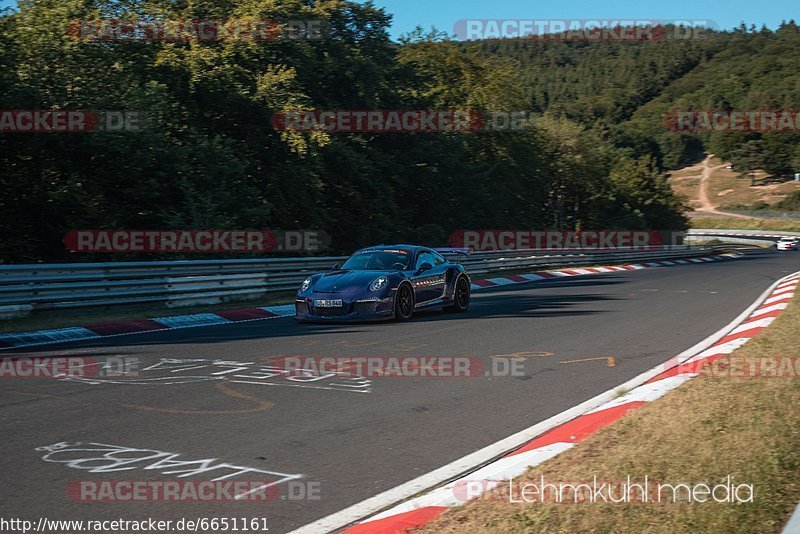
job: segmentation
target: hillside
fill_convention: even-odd
[[[693,217],[718,216],[736,216],[729,211],[759,204],[774,205],[785,199],[793,192],[800,192],[800,182],[791,181],[774,183],[769,181],[770,174],[760,169],[754,172],[754,180],[742,176],[737,172],[729,168],[730,164],[714,156],[710,156],[701,162],[670,172],[667,177],[674,192],[687,200],[687,204],[690,209],[689,215]]]
[[[731,162],[737,170],[761,168],[776,175],[800,169],[800,135],[799,131],[774,133],[704,133],[694,135],[667,131],[664,115],[674,110],[756,110],[797,109],[800,105],[800,34],[795,22],[787,22],[775,31],[742,26],[731,32],[708,32],[705,39],[597,43],[553,41],[499,40],[476,44],[485,54],[506,56],[515,60],[525,74],[531,107],[534,111],[562,114],[590,127],[599,129],[616,145],[640,154],[653,155],[665,168],[674,169],[702,160],[704,152],[714,153]]]

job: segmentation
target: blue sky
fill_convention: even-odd
[[[608,1],[598,0],[568,0],[545,2],[538,0],[374,0],[375,4],[386,9],[394,15],[393,36],[407,32],[419,24],[427,28],[433,25],[452,34],[455,22],[461,19],[555,19],[559,20],[590,19],[649,19],[712,20],[722,29],[729,29],[744,21],[748,24],[753,23],[760,27],[762,23],[773,29],[783,20],[795,19],[800,23],[800,4],[795,0],[670,0],[663,1],[621,0]]]
[[[773,29],[783,20],[793,19],[800,21],[800,4],[795,0],[676,0],[644,2],[640,0],[567,0],[548,2],[537,0],[374,0],[376,5],[386,8],[388,12],[394,15],[393,37],[409,31],[419,24],[428,29],[431,25],[453,34],[455,22],[462,19],[551,19],[562,20],[585,19],[648,19],[713,20],[721,29],[730,29],[743,21],[749,24],[753,23],[760,27],[762,23]],[[15,6],[17,0],[0,0],[0,7]]]

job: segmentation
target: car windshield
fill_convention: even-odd
[[[402,270],[407,268],[410,262],[411,254],[408,252],[400,250],[371,250],[365,251],[357,252],[346,261],[342,267],[343,270]]]

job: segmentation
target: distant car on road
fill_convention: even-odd
[[[445,311],[464,312],[470,307],[471,281],[463,266],[445,258],[442,253],[468,254],[467,249],[433,249],[425,247],[408,245],[381,245],[359,250],[340,266],[336,265],[328,272],[314,274],[304,280],[297,294],[295,319],[303,321],[334,321],[395,319],[399,321],[409,320],[415,310],[442,307]]]
[[[784,237],[779,240],[776,245],[778,250],[783,250],[788,251],[792,250],[797,251],[799,246],[798,243],[798,238],[792,237]]]

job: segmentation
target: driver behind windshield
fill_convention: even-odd
[[[406,268],[410,257],[407,253],[392,251],[367,251],[355,255],[348,259],[342,267],[343,270],[402,270]]]

